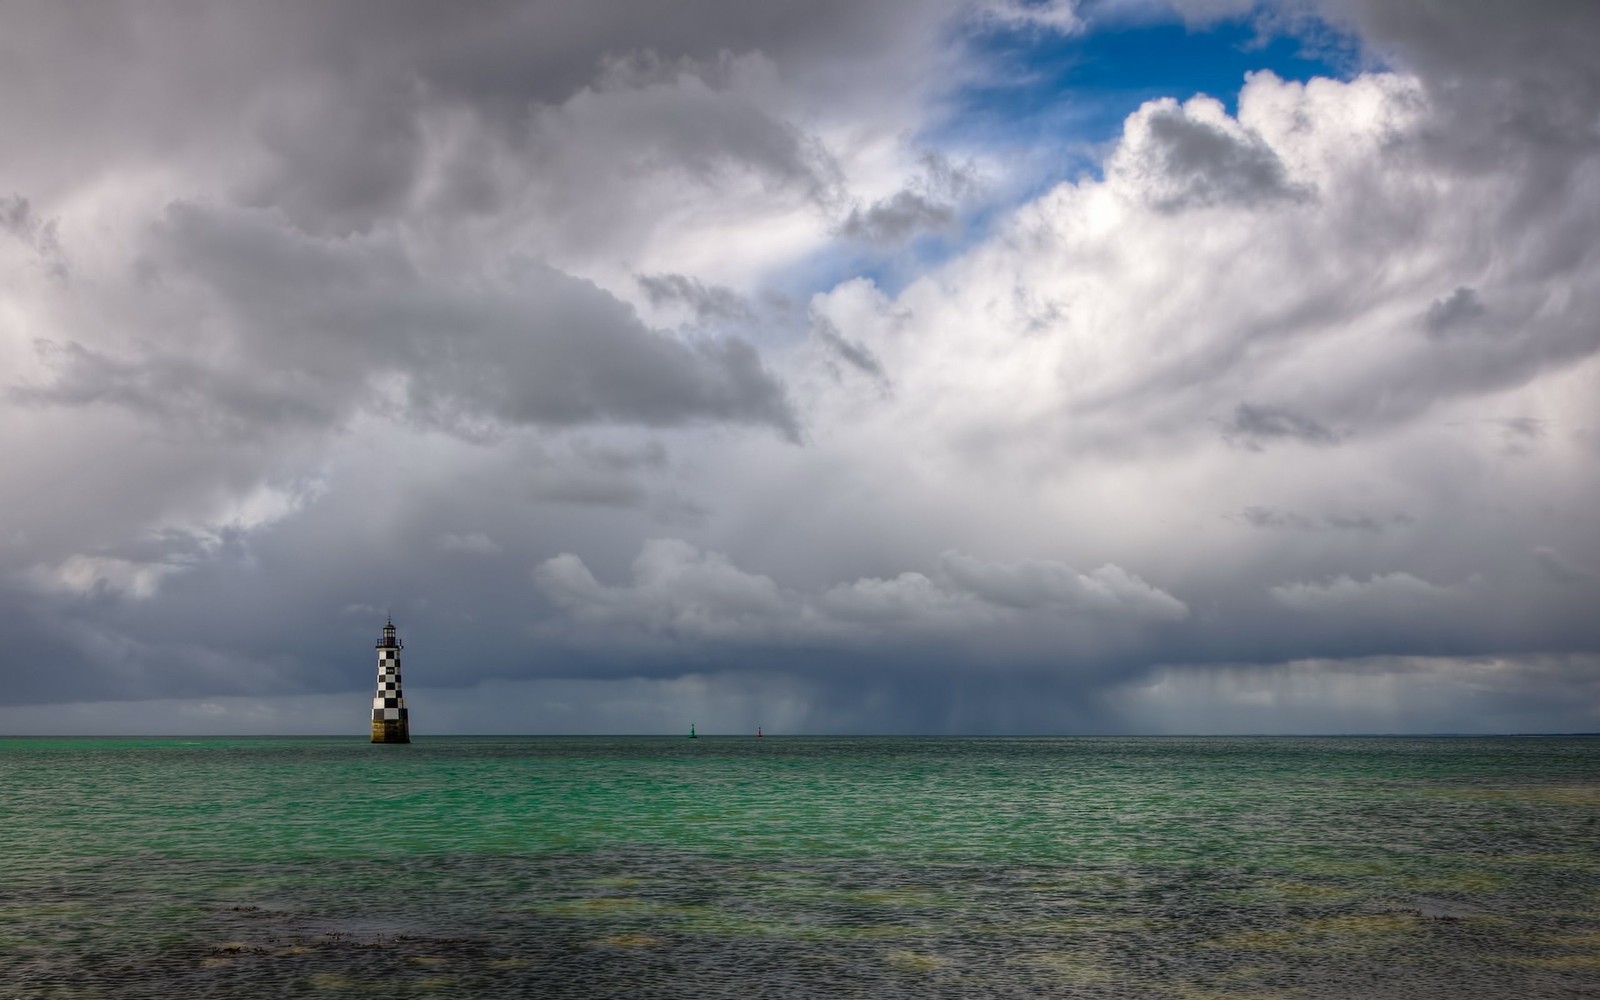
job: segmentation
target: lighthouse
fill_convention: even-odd
[[[377,644],[377,681],[372,713],[372,743],[409,743],[408,713],[402,691],[400,651],[404,644],[397,639],[395,627],[390,617],[382,631],[382,635]]]

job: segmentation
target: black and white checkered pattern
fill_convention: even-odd
[[[372,706],[374,722],[389,720],[408,720],[408,714],[401,686],[399,648],[379,646],[378,651],[377,684]]]

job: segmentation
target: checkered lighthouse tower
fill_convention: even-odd
[[[372,743],[409,743],[408,713],[402,691],[400,654],[403,644],[396,636],[396,628],[390,618],[382,631],[382,636],[377,644],[377,681],[372,713]]]

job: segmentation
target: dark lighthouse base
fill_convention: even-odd
[[[389,719],[385,720],[373,720],[371,743],[410,743],[409,735],[408,720],[402,719]]]

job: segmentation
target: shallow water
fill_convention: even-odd
[[[0,997],[355,996],[1061,996],[1191,998],[1310,997],[1564,997],[1600,995],[1600,739],[1174,739],[423,738],[408,746],[374,746],[356,739],[0,739]]]

